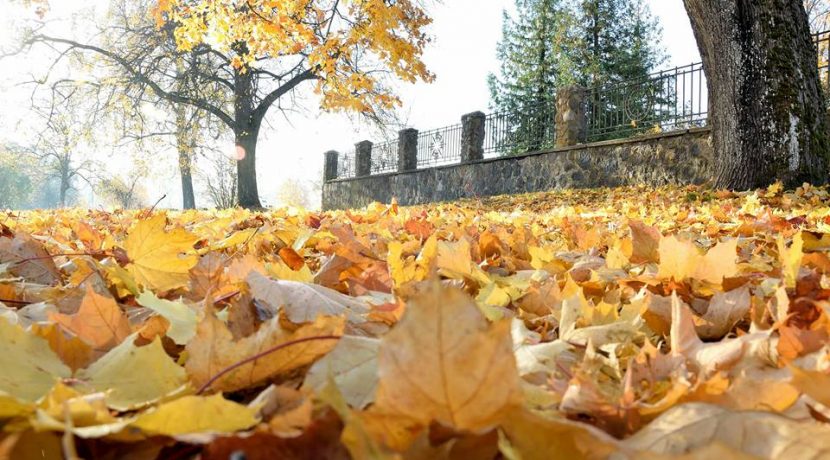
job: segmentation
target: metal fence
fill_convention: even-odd
[[[652,132],[663,132],[705,126],[708,112],[708,92],[702,64],[696,63],[690,65],[656,73],[642,78],[609,84],[589,89],[587,97],[588,141],[596,141],[614,139]]]
[[[643,134],[673,131],[706,126],[708,118],[708,90],[702,63],[694,64],[658,72],[637,79],[610,83],[588,89],[586,97],[587,137],[588,142],[617,139]],[[493,113],[486,116],[483,149],[485,158],[548,150],[555,145],[555,95],[550,95],[549,99],[533,102],[513,110]],[[457,163],[461,160],[462,124],[457,124],[419,133],[417,145],[417,168],[423,168]],[[390,141],[372,146],[371,175],[396,171],[398,163],[398,141]],[[819,77],[826,96],[830,96],[830,30],[812,35],[817,51]],[[337,178],[355,177],[355,152],[351,151],[339,157]]]
[[[396,171],[398,166],[398,141],[388,141],[380,144],[374,144],[372,148],[371,165],[371,174],[378,174]]]
[[[815,34],[813,37],[817,50],[819,75],[822,86],[825,91],[825,97],[827,97],[830,92],[830,31],[826,31]]]
[[[456,163],[460,161],[461,153],[462,125],[458,124],[450,126],[419,133],[417,144],[417,168],[430,167]]]
[[[483,149],[485,158],[509,155],[513,155],[544,150],[553,147],[555,138],[555,104],[553,100],[545,100],[532,103],[513,111],[503,111],[488,115],[485,120],[485,135]]]

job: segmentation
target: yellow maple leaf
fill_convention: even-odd
[[[150,218],[139,221],[129,234],[124,244],[130,263],[127,267],[138,282],[147,288],[157,291],[164,291],[174,289],[185,285],[189,277],[188,271],[196,265],[198,258],[193,249],[193,245],[197,241],[197,237],[181,227],[166,229],[166,216],[160,213]]]
[[[156,409],[141,415],[131,425],[148,434],[166,436],[207,433],[231,433],[249,428],[258,422],[257,410],[224,399],[220,394],[208,397],[188,396],[163,404]]]

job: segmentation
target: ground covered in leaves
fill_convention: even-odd
[[[381,203],[359,211],[315,213],[294,210],[194,212],[130,211],[110,213],[80,210],[2,213],[0,225],[0,458],[408,459],[695,458],[830,458],[830,193],[807,185],[790,193],[775,187],[739,194],[686,188],[568,191],[407,208]]]

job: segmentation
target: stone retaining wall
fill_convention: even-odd
[[[364,177],[328,181],[323,185],[322,209],[341,209],[362,207],[376,201],[387,203],[395,197],[400,205],[408,205],[455,200],[463,198],[532,192],[566,188],[610,187],[642,184],[656,186],[671,184],[701,184],[711,179],[712,151],[711,132],[707,127],[689,130],[560,148],[547,152],[475,161],[470,163]]]

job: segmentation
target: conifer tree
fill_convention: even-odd
[[[491,74],[488,80],[494,109],[500,112],[518,113],[523,115],[509,120],[510,126],[500,127],[511,132],[511,136],[502,139],[507,146],[503,150],[513,153],[534,150],[547,146],[542,144],[547,137],[552,139],[553,101],[556,87],[560,84],[560,79],[571,76],[569,59],[571,54],[566,47],[576,38],[569,35],[571,15],[562,0],[516,0],[516,11],[515,18],[504,12],[503,39],[498,45],[497,54],[501,63],[500,76]]]
[[[497,51],[501,63],[500,76],[490,75],[489,80],[493,109],[518,114],[510,124],[511,135],[507,141],[512,147],[508,152],[513,153],[548,147],[553,139],[553,101],[557,87],[576,83],[591,89],[623,81],[644,81],[664,61],[664,54],[657,44],[660,40],[660,28],[643,0],[516,0],[516,13],[512,16],[505,13],[502,39]],[[621,102],[594,97],[589,116],[600,123],[607,124],[617,120]],[[651,96],[650,91],[636,88],[635,101],[624,101],[629,106],[636,106],[632,112],[648,112]],[[592,95],[602,90],[594,89]]]

